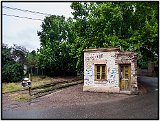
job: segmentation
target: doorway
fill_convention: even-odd
[[[123,91],[128,91],[130,89],[130,85],[131,73],[131,64],[120,64],[119,67],[119,77],[120,83],[119,87],[120,85],[120,90],[122,91],[125,90]]]

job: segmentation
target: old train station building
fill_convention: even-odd
[[[118,48],[99,48],[95,49],[85,49],[84,52],[84,82],[83,91],[105,92],[120,93],[124,93],[131,94],[137,91],[138,90],[137,83],[137,54],[133,52],[123,52]]]

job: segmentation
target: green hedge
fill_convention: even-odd
[[[7,64],[3,65],[2,70],[2,81],[5,82],[16,82],[21,81],[24,75],[23,69],[23,65],[19,63],[5,63]]]

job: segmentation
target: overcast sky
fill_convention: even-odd
[[[35,50],[40,47],[40,41],[38,36],[37,35],[37,31],[41,31],[41,27],[42,21],[38,20],[32,20],[24,18],[19,18],[8,16],[3,15],[2,18],[2,42],[6,44],[8,44],[8,46],[13,46],[13,44],[17,44],[18,45],[23,46],[28,50],[30,51]],[[37,19],[44,19],[45,17],[44,15],[26,12],[24,12],[17,10],[13,10],[6,8],[4,8],[4,6],[21,9],[25,9],[27,10],[50,14],[55,15],[64,15],[66,18],[71,17],[72,17],[72,13],[71,15],[72,10],[70,7],[70,2],[26,2],[3,2],[2,5],[3,9],[2,14],[13,15],[24,17],[27,17]]]

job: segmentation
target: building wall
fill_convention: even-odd
[[[119,64],[124,63],[131,63],[131,88],[137,88],[137,80],[135,68],[137,66],[135,61],[133,60],[137,58],[136,57],[133,53],[125,54],[122,53],[117,51],[118,52],[112,51],[114,52],[99,52],[96,51],[92,52],[84,52],[84,82],[83,91],[87,91],[104,92],[114,92],[118,93],[120,92],[119,81]],[[95,64],[106,64],[106,73],[107,77],[106,81],[95,81],[94,71],[95,69]],[[132,89],[130,90],[134,90],[136,89]]]
[[[138,88],[137,84],[138,86],[137,81],[137,55],[135,53],[131,52],[119,52],[118,54],[117,52],[115,64],[119,64],[117,65],[122,64],[131,64],[131,75],[130,86],[130,90],[131,92],[135,92],[139,89]]]
[[[115,65],[115,58],[116,52],[88,52],[84,53],[84,85],[83,90],[85,91],[89,90],[88,91],[108,92],[115,92],[119,91],[119,84],[118,77],[119,79],[118,72],[118,65]],[[95,81],[94,72],[95,68],[94,64],[106,64],[106,67],[107,81]]]

